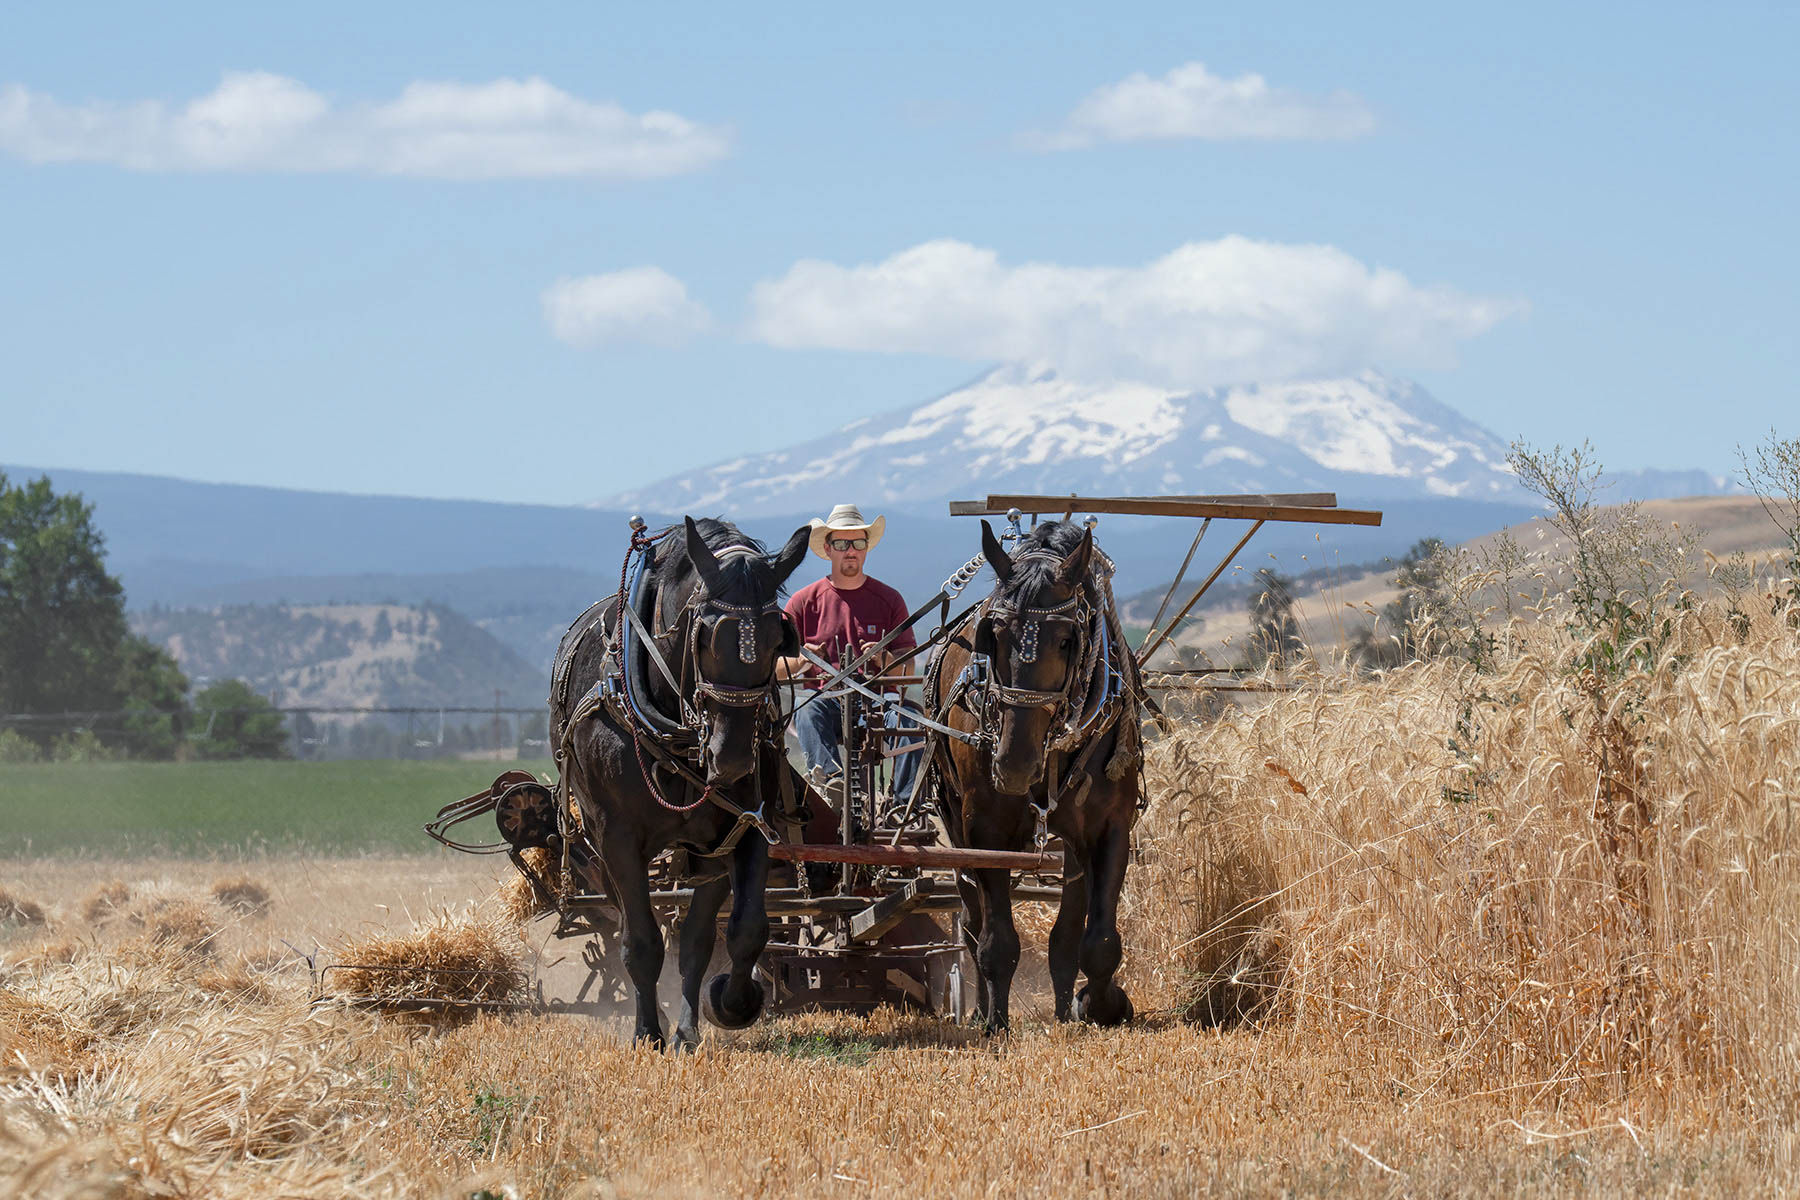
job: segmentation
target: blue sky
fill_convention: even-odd
[[[1304,372],[1358,360],[1413,378],[1497,434],[1547,443],[1592,438],[1608,465],[1730,468],[1735,447],[1792,418],[1797,356],[1799,20],[1792,6],[1257,6],[983,7],[541,6],[502,16],[489,6],[37,6],[13,11],[0,44],[0,461],[323,489],[561,503],[610,494],[686,467],[788,443],[869,413],[920,403],[975,376],[1005,347],[1053,356],[1083,340],[1085,369],[1202,385],[1246,369]],[[572,124],[512,123],[494,150],[392,129],[409,85],[457,84],[417,101],[430,132],[458,134],[493,105],[535,102],[492,85],[531,79]],[[182,112],[230,73],[260,73],[230,97],[255,144],[199,153],[182,141]],[[1264,349],[1238,358],[1182,336],[1197,304]],[[1268,284],[1267,294],[1221,298],[1216,259]],[[544,305],[549,288],[599,278],[572,290],[560,339]],[[294,139],[268,141],[269,114],[309,124]],[[1182,247],[1201,247],[1202,266],[1167,265]]]

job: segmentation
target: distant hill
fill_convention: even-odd
[[[213,584],[186,578],[181,572],[139,568],[126,574],[128,598],[135,613],[152,606],[211,609],[244,604],[297,606],[395,604],[414,606],[438,604],[451,608],[491,635],[547,680],[555,649],[571,621],[593,601],[611,593],[617,586],[616,568],[611,576],[554,567],[418,574],[370,573],[335,575],[284,575]]]
[[[215,679],[240,678],[282,706],[487,706],[494,701],[494,688],[503,689],[505,707],[533,707],[548,695],[548,676],[465,617],[441,605],[359,604],[353,605],[236,605],[210,609],[152,609],[132,614],[133,630],[168,648],[197,686]]]
[[[558,637],[589,602],[614,590],[627,540],[628,499],[655,525],[692,514],[726,516],[772,546],[839,499],[889,515],[888,533],[869,570],[919,604],[980,547],[976,522],[947,517],[944,502],[1008,486],[1055,493],[1078,489],[1116,494],[1250,490],[1337,489],[1341,505],[1385,510],[1381,528],[1268,525],[1246,552],[1262,563],[1272,553],[1285,571],[1396,558],[1421,536],[1459,542],[1518,522],[1534,511],[1500,468],[1501,442],[1407,382],[1370,373],[1347,380],[1244,389],[1173,398],[1081,386],[1008,368],[927,406],[870,419],[821,443],[688,472],[617,498],[612,509],[454,501],[205,483],[136,474],[6,465],[15,480],[49,475],[58,491],[78,492],[90,503],[132,610],[280,603],[439,604],[467,616],[546,676]],[[1128,595],[1169,578],[1192,536],[1192,522],[1111,516],[1098,529],[1102,544],[1119,564],[1118,590]],[[1621,473],[1615,495],[1649,497],[1730,489],[1730,481],[1697,471]],[[1238,536],[1244,526],[1219,521],[1200,556]],[[822,576],[825,562],[809,557],[789,583],[796,588]]]
[[[57,490],[78,492],[94,507],[96,525],[106,535],[109,567],[123,579],[131,609],[279,603],[440,603],[472,619],[546,674],[557,637],[590,601],[613,591],[628,537],[625,511],[348,495],[193,482],[142,475],[6,466],[15,480],[48,474]],[[1385,509],[1382,528],[1270,525],[1258,534],[1248,553],[1289,563],[1364,562],[1401,554],[1419,536],[1466,539],[1520,521],[1532,511],[1523,504],[1452,498],[1389,501],[1344,492],[1341,504]],[[921,604],[956,567],[979,550],[979,527],[972,519],[947,517],[942,500],[912,508],[865,503],[865,511],[889,513],[888,535],[870,561],[871,572]],[[1120,565],[1119,589],[1126,595],[1171,575],[1194,532],[1192,522],[1109,516],[1098,529],[1103,544]],[[747,532],[777,546],[813,512],[741,516],[747,506],[712,500],[695,514],[737,516]],[[789,583],[795,589],[823,575],[827,564],[810,556]],[[1221,521],[1208,535],[1209,546],[1239,535],[1239,523]],[[970,476],[955,487],[959,497],[982,495],[990,481]],[[681,514],[645,506],[653,525]]]

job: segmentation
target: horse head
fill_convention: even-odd
[[[985,519],[982,523],[983,551],[998,580],[974,632],[974,651],[989,658],[992,678],[987,700],[992,782],[1001,793],[1025,795],[1043,779],[1052,740],[1081,697],[1076,695],[1095,602],[1091,573],[1094,545],[1091,531],[1067,521],[1038,526],[1027,538],[1016,557],[1008,554]]]
[[[689,635],[695,691],[694,705],[701,715],[703,766],[708,784],[725,787],[749,776],[756,767],[758,734],[770,702],[778,657],[799,654],[799,634],[778,603],[780,589],[808,552],[809,527],[800,527],[776,555],[765,555],[761,546],[725,523],[707,521],[705,531],[689,516],[685,519],[685,551],[699,586],[690,598],[694,609]]]

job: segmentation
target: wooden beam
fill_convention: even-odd
[[[1308,507],[1336,508],[1338,504],[1337,494],[1330,492],[1313,492],[1309,493],[1185,495],[1174,494],[1157,497],[1108,497],[1108,499],[1158,499],[1210,503],[1235,503]]]
[[[1337,508],[1337,494],[1328,492],[1301,493],[1211,494],[1202,495],[1176,494],[1157,496],[1097,496],[1093,497],[1030,495],[1005,496],[992,494],[981,500],[951,501],[951,515],[1004,515],[1008,507],[1020,507],[1022,512],[1067,511],[1072,500],[1076,511],[1099,511],[1085,506],[1098,503],[1163,502],[1245,504],[1288,507]],[[1034,509],[1015,504],[999,505],[1001,500],[1024,500],[1050,507]]]
[[[918,908],[921,902],[930,896],[934,888],[934,880],[929,876],[923,876],[909,881],[898,890],[874,902],[851,917],[850,934],[852,941],[870,941],[882,937]]]
[[[1003,515],[1013,507],[1025,512],[1072,512],[1189,517],[1367,526],[1379,526],[1383,517],[1380,511],[1344,509],[1310,504],[1259,503],[1261,499],[1277,500],[1285,497],[1254,497],[1248,504],[1237,498],[1229,500],[1180,499],[1156,497],[1059,497],[1051,495],[988,495],[984,501],[950,501],[951,516]]]

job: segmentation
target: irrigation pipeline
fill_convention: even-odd
[[[205,706],[192,709],[195,713],[229,715],[272,712],[283,714],[336,715],[408,715],[467,714],[520,716],[544,714],[546,710],[542,705],[531,707],[496,707],[490,704],[467,706],[238,706],[219,707]],[[34,723],[78,723],[130,717],[153,717],[172,714],[170,709],[85,709],[50,713],[28,713],[0,714],[0,726]]]

